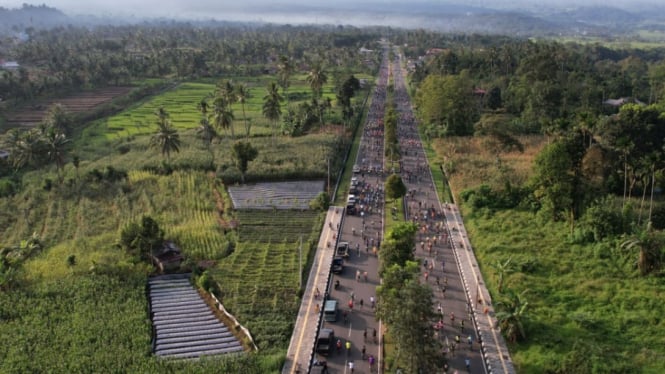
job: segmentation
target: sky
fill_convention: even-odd
[[[20,7],[23,3],[44,4],[57,8],[70,15],[87,14],[102,16],[121,16],[132,15],[137,16],[198,19],[227,19],[260,20],[264,17],[280,17],[295,20],[302,17],[289,10],[294,6],[304,12],[325,8],[332,8],[339,14],[359,6],[369,7],[373,4],[382,9],[397,4],[410,4],[410,0],[247,0],[87,0],[34,0],[0,0],[0,6],[7,8]],[[544,3],[551,7],[566,7],[588,5],[607,5],[636,7],[636,4],[663,5],[664,0],[552,0],[545,2],[539,0],[418,0],[418,2],[431,4],[452,3],[500,9],[511,8],[535,9],[542,8]],[[280,19],[269,19],[273,22],[280,22]]]

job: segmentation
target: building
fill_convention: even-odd
[[[177,270],[179,269],[180,265],[184,259],[182,255],[181,250],[176,244],[171,241],[165,241],[162,248],[152,253],[151,257],[154,264],[162,273]]]
[[[11,70],[15,70],[19,69],[20,66],[18,62],[14,61],[8,61],[0,60],[0,69]]]

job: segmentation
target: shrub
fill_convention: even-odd
[[[16,183],[12,181],[7,179],[2,179],[4,180],[0,180],[0,198],[5,197],[9,197],[13,195],[17,192],[17,188]]]
[[[116,147],[116,149],[119,154],[127,154],[131,149],[130,145],[128,144],[122,144]]]
[[[324,211],[328,209],[330,205],[330,197],[326,191],[319,193],[316,198],[311,201],[309,205],[311,209],[320,210]]]
[[[625,233],[625,226],[623,216],[614,206],[612,199],[606,197],[605,199],[599,200],[586,210],[582,220],[582,226],[593,234],[593,239],[596,241],[600,241],[606,238],[616,236]]]

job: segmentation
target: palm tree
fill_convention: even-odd
[[[524,298],[524,294],[528,291],[525,291],[520,294],[518,294],[511,292],[506,299],[497,303],[501,311],[496,314],[499,324],[507,339],[514,343],[519,339],[525,339],[526,337],[525,331],[523,323],[526,316],[526,310],[528,306],[528,301]]]
[[[307,79],[313,94],[313,98],[317,99],[321,97],[323,85],[327,82],[327,76],[325,72],[320,65],[315,65],[312,69],[308,74]],[[322,109],[319,105],[318,109],[320,122],[321,127],[323,127],[323,114]]]
[[[71,121],[70,117],[65,108],[61,103],[57,103],[50,106],[43,120],[43,121],[47,128],[52,127],[56,129],[61,133],[68,133],[70,129]]]
[[[226,80],[219,83],[216,88],[215,97],[223,97],[228,104],[230,104],[236,101],[235,92],[235,87],[232,81]]]
[[[293,74],[294,68],[291,62],[287,56],[283,55],[279,56],[278,71],[278,81],[281,88],[283,89],[284,95],[287,101],[288,106],[289,100],[287,91],[290,85],[289,81],[292,74]]]
[[[248,123],[245,110],[245,103],[251,96],[250,90],[243,84],[239,84],[236,88],[236,99],[241,105],[243,117],[243,121],[245,126],[246,138],[249,139],[250,131],[249,123]]]
[[[45,136],[44,141],[46,148],[46,154],[49,160],[55,163],[57,169],[59,182],[62,183],[64,177],[62,173],[65,163],[65,158],[68,145],[71,141],[66,136],[57,129],[52,127],[47,132]]]
[[[197,108],[201,113],[203,117],[207,117],[208,110],[210,106],[205,97],[197,104]]]
[[[160,147],[162,155],[166,155],[167,163],[170,162],[170,156],[171,152],[179,152],[181,143],[177,130],[171,126],[168,112],[161,107],[155,112],[158,118],[157,122],[158,128],[156,133],[152,137],[150,144],[153,147]]]
[[[279,89],[276,83],[272,82],[268,87],[267,94],[264,98],[263,110],[262,110],[264,117],[271,121],[273,129],[273,138],[275,135],[276,122],[280,118],[281,114],[281,102],[283,99],[279,93]]]
[[[10,155],[12,162],[12,166],[17,170],[21,169],[22,167],[32,165],[41,160],[44,155],[44,149],[45,149],[42,135],[38,129],[31,129],[30,131],[24,132],[16,143],[14,149],[12,149]]]
[[[211,166],[214,166],[214,153],[211,146],[212,142],[218,135],[214,127],[210,124],[209,120],[205,117],[201,118],[199,127],[197,128],[197,132],[203,141],[204,144],[208,150],[211,155]]]
[[[231,130],[231,137],[234,137],[233,124],[234,115],[227,100],[223,96],[219,96],[214,99],[213,105],[213,110],[212,117],[214,126],[221,130],[228,131],[229,127]]]

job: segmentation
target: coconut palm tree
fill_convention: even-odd
[[[59,182],[62,183],[64,176],[62,173],[65,163],[65,158],[70,141],[63,132],[51,126],[45,135],[44,140],[44,144],[46,148],[46,155],[49,160],[50,161],[55,163],[57,169]]]
[[[273,129],[273,138],[275,135],[276,123],[279,119],[281,115],[281,102],[283,99],[279,93],[279,89],[276,83],[272,82],[268,87],[267,91],[267,95],[263,97],[264,102],[262,110],[264,117],[271,121]]]
[[[213,111],[211,116],[213,121],[214,126],[221,130],[228,131],[230,128],[232,139],[234,136],[233,125],[234,114],[230,107],[229,102],[225,98],[221,96],[217,96],[213,103]]]
[[[211,146],[214,139],[218,137],[218,135],[214,127],[210,124],[209,120],[205,117],[200,119],[199,126],[197,129],[197,133],[201,138],[204,144],[209,152],[211,156],[211,166],[214,166],[214,153]]]
[[[250,90],[247,86],[243,84],[239,84],[236,88],[235,92],[236,94],[236,99],[241,105],[243,117],[243,121],[245,126],[246,138],[249,139],[250,131],[249,123],[247,120],[245,109],[245,103],[251,96]]]
[[[61,133],[67,134],[69,132],[71,125],[71,119],[64,106],[59,103],[57,103],[50,106],[43,120],[44,125],[48,128],[49,127],[55,128]]]
[[[210,107],[209,103],[208,103],[206,98],[204,98],[197,104],[197,108],[201,113],[203,117],[207,117],[207,114]]]
[[[312,69],[308,74],[307,79],[313,94],[313,98],[317,99],[321,98],[323,86],[327,83],[327,75],[320,65],[315,65]],[[319,118],[321,127],[323,127],[323,110],[321,106],[318,106]]]
[[[507,339],[513,343],[520,339],[526,339],[525,329],[523,323],[527,315],[526,310],[528,306],[528,301],[523,297],[527,291],[517,294],[511,291],[507,298],[497,303],[497,305],[501,310],[496,315],[499,325]]]
[[[10,156],[13,168],[14,167],[17,171],[25,166],[33,165],[43,158],[45,149],[42,134],[38,129],[32,129],[23,133],[22,134],[11,150]]]
[[[158,147],[161,151],[162,155],[166,156],[167,162],[170,162],[170,156],[171,152],[179,152],[181,143],[177,130],[171,126],[168,112],[161,107],[154,113],[158,116],[157,122],[158,128],[156,133],[152,137],[150,143],[151,147]]]
[[[278,71],[278,82],[284,93],[284,95],[287,101],[287,107],[289,102],[289,99],[287,91],[290,85],[290,78],[294,71],[294,67],[289,58],[284,55],[279,56]]]

